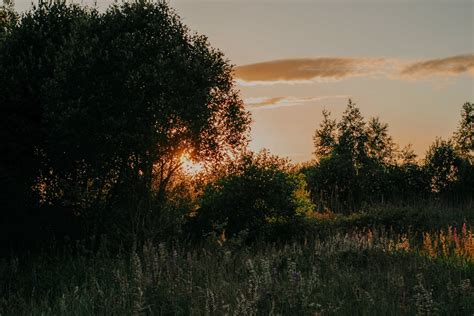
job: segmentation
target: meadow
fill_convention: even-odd
[[[405,232],[378,224],[362,228],[360,220],[363,216],[337,216],[332,213],[321,214],[305,223],[305,232],[287,241],[256,240],[250,244],[241,236],[226,240],[224,236],[210,235],[198,245],[176,241],[157,243],[148,242],[130,249],[111,247],[103,237],[96,250],[91,251],[92,240],[51,247],[38,254],[0,260],[0,315],[7,315],[246,315],[351,315],[355,314],[414,315],[471,315],[474,311],[474,237],[470,212],[463,213],[469,222],[462,222],[463,212],[448,211],[443,214],[459,224],[452,226],[435,225],[425,232],[406,225]],[[365,215],[380,218],[380,210]],[[431,209],[426,208],[418,213],[429,213]]]

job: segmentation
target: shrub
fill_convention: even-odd
[[[258,154],[246,153],[236,160],[229,163],[225,168],[225,175],[206,185],[199,200],[200,206],[195,221],[200,232],[223,231],[229,236],[234,236],[241,231],[248,230],[251,236],[260,233],[266,225],[286,223],[306,215],[313,211],[313,205],[310,200],[303,175],[293,171],[290,164],[286,160],[270,155],[264,151]]]

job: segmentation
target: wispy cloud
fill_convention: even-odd
[[[334,95],[332,96],[306,97],[283,96],[273,97],[262,97],[248,98],[244,100],[244,102],[248,109],[252,110],[263,109],[271,109],[283,107],[289,107],[296,106],[308,103],[313,102],[329,99],[346,98],[351,98],[347,95]]]
[[[467,54],[465,55],[461,55],[444,58],[435,59],[420,61],[408,64],[400,71],[400,75],[404,77],[417,78],[435,75],[449,76],[467,73],[474,75],[474,54]]]
[[[290,84],[321,82],[331,82],[350,77],[382,77],[394,79],[417,79],[432,76],[450,76],[465,73],[474,75],[474,53],[444,58],[414,61],[390,58],[354,58],[348,57],[332,58],[328,57],[284,59],[251,64],[236,67],[235,74],[238,83],[243,86],[256,85],[269,85],[281,83]]]

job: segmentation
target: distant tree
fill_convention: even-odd
[[[388,124],[380,122],[379,118],[377,117],[375,118],[371,118],[368,122],[366,130],[367,134],[367,155],[378,163],[382,164],[386,164],[393,163],[394,158],[395,146],[391,136],[388,133]]]
[[[313,207],[306,189],[306,183],[303,176],[292,170],[291,166],[288,161],[271,155],[264,151],[258,154],[246,153],[225,167],[226,171],[222,172],[223,176],[210,183],[204,188],[204,192],[200,199],[200,208],[197,212],[196,221],[204,232],[215,230],[224,229],[228,236],[233,236],[243,230],[247,230],[253,235],[258,234],[267,224],[287,222],[299,216],[304,216],[312,211]]]
[[[124,209],[148,213],[153,206],[153,188],[157,187],[163,192],[173,173],[178,170],[179,158],[185,151],[196,160],[219,160],[230,151],[237,151],[246,145],[250,118],[233,84],[232,67],[221,52],[211,47],[205,36],[192,34],[166,2],[138,1],[112,6],[104,13],[61,2],[40,5],[24,15],[1,46],[0,91],[2,145],[6,144],[6,168],[15,171],[27,191],[34,187],[38,193],[43,195],[46,202],[71,207],[84,214],[84,209],[97,209],[101,205],[113,210]]]
[[[453,145],[450,141],[446,141],[438,138],[429,148],[425,156],[425,167],[429,176],[432,190],[437,193],[443,193],[449,190],[454,182],[458,180],[458,170],[460,162],[458,155],[457,155]]]
[[[403,165],[415,165],[417,156],[413,149],[412,144],[407,145],[401,149],[398,155],[398,162]]]
[[[368,161],[367,148],[368,135],[363,117],[355,104],[349,99],[347,107],[339,122],[330,118],[330,112],[323,110],[323,119],[313,138],[315,149],[316,163],[312,166],[308,166],[303,170],[309,184],[312,198],[320,210],[327,208],[342,211],[353,210],[359,203],[361,196],[359,173]]]
[[[336,120],[330,119],[331,112],[324,110],[322,111],[323,119],[320,124],[319,129],[316,130],[313,138],[315,149],[314,153],[317,159],[319,160],[331,154],[335,147],[337,143],[336,127],[337,125]]]
[[[337,125],[338,131],[338,143],[336,149],[339,155],[347,156],[352,161],[357,172],[361,168],[367,157],[366,144],[368,137],[366,130],[366,124],[359,108],[349,99],[347,107]]]
[[[362,193],[364,197],[362,199],[369,202],[385,202],[391,194],[390,185],[390,176],[389,172],[391,167],[395,160],[395,145],[391,137],[388,133],[388,124],[381,122],[377,116],[369,120],[366,126],[366,134],[367,136],[365,148],[367,157],[363,162],[359,175],[359,182],[361,186]]]
[[[416,161],[417,156],[410,143],[396,153],[394,160],[396,161],[389,166],[389,182],[388,186],[390,200],[389,201],[393,203],[414,203],[412,202],[423,200],[429,197],[431,192],[430,181],[425,168]]]
[[[460,158],[461,159],[459,167],[459,178],[455,188],[456,199],[459,200],[471,202],[474,198],[474,103],[467,102],[462,106],[461,118],[459,125],[453,136],[453,140],[456,151]]]
[[[474,103],[467,102],[462,106],[461,119],[458,128],[455,132],[453,137],[456,148],[460,154],[468,159],[474,164]]]
[[[348,157],[335,152],[323,158],[315,164],[307,167],[302,170],[306,177],[310,189],[312,200],[317,205],[319,212],[328,209],[344,213],[354,210],[359,194],[359,186],[358,179],[354,165]]]

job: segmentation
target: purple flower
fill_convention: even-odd
[[[297,283],[301,281],[301,273],[299,272],[293,272],[292,275],[293,282]]]

